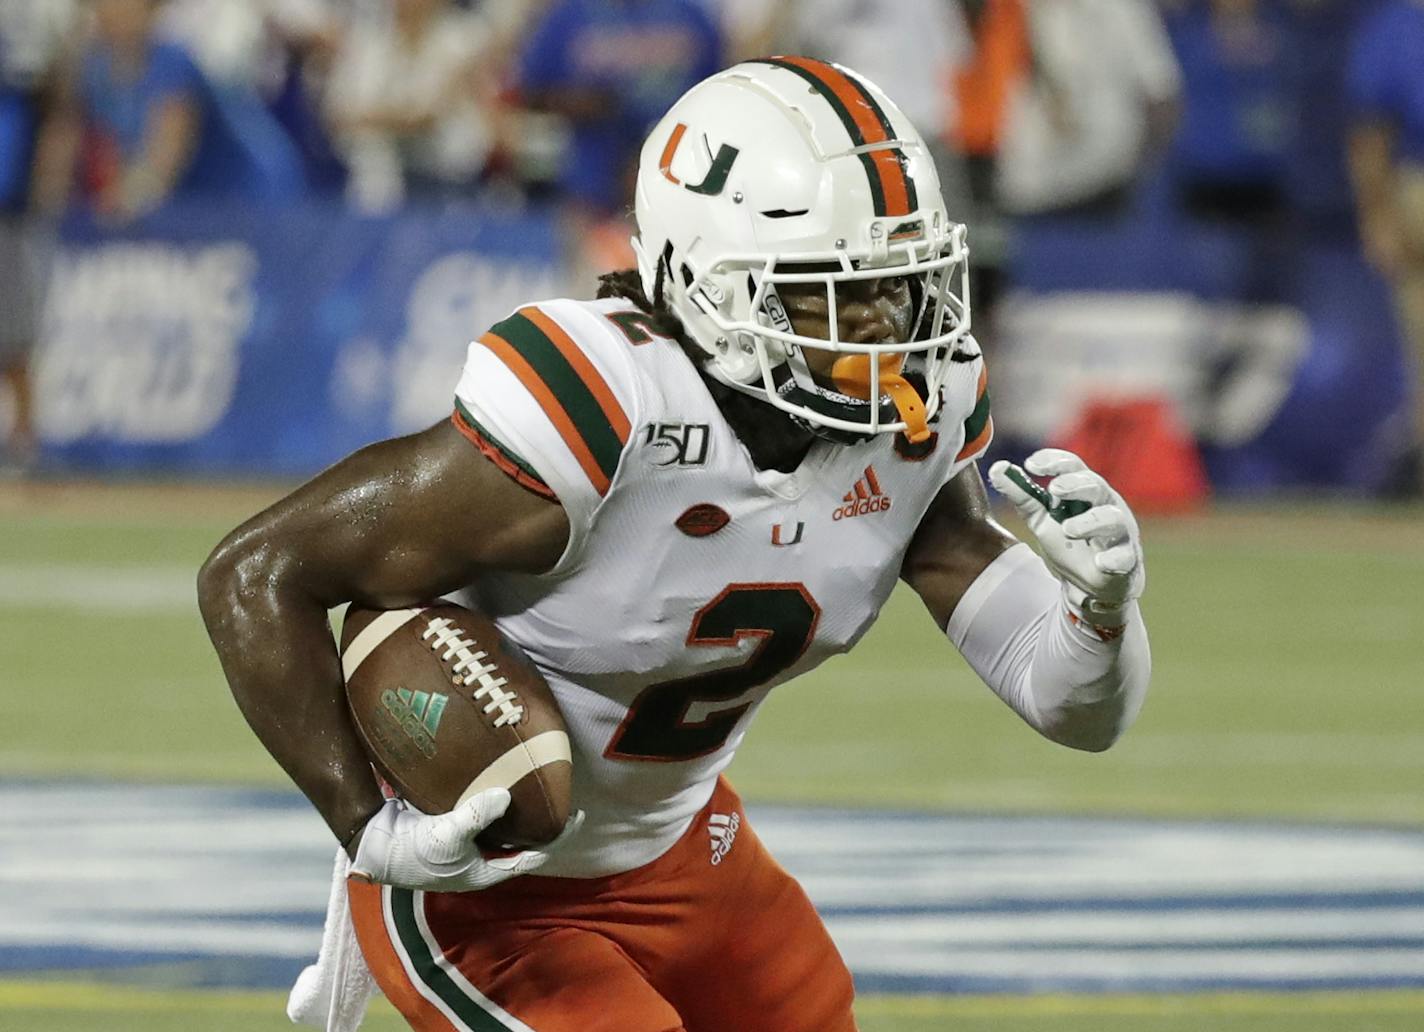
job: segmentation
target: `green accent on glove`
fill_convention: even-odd
[[[1005,475],[1042,505],[1052,519],[1061,524],[1068,519],[1086,512],[1093,507],[1090,503],[1082,500],[1066,499],[1055,504],[1053,497],[1048,491],[1030,479],[1022,469],[1015,465],[1009,465]]]

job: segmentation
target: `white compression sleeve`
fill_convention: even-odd
[[[1065,596],[1063,586],[1029,547],[1020,542],[996,558],[969,587],[952,614],[945,631],[978,675],[1029,724],[1052,740],[1075,748],[1098,751],[1110,746],[1138,715],[1150,677],[1151,661],[1145,628],[1135,600],[1124,611],[1125,625],[1120,634],[1103,636],[1078,618]]]

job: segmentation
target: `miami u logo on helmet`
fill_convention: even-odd
[[[739,149],[724,143],[720,147],[702,181],[696,184],[684,183],[674,175],[671,169],[672,160],[688,127],[683,123],[677,123],[660,157],[659,170],[667,180],[692,192],[715,197],[724,189],[729,172],[739,153]]]

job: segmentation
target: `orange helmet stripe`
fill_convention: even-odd
[[[760,59],[760,63],[770,64],[793,72],[808,82],[829,102],[847,130],[853,146],[857,147],[892,142],[895,138],[893,129],[883,110],[862,83],[835,66],[823,61],[797,56],[782,56]],[[906,173],[903,152],[898,148],[889,147],[861,153],[859,157],[869,177],[876,216],[907,216],[918,207],[917,193],[913,182]]]

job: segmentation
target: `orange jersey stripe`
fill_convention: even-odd
[[[967,442],[956,457],[956,462],[971,457],[984,448],[992,437],[993,427],[991,416],[986,422],[984,429],[977,435],[973,441]]]
[[[559,324],[538,308],[528,307],[519,311],[540,329],[555,345],[593,395],[621,443],[626,445],[631,432],[631,428],[627,415],[602,376]]]
[[[358,941],[369,968],[386,996],[417,1032],[458,1032],[457,1028],[438,1008],[422,995],[409,976],[395,948],[385,922],[382,901],[382,886],[352,879],[348,883],[349,904]]]
[[[504,362],[536,400],[555,427],[599,494],[605,494],[611,483],[596,460],[561,403],[519,352],[505,340],[492,332],[487,332],[479,340]]]

